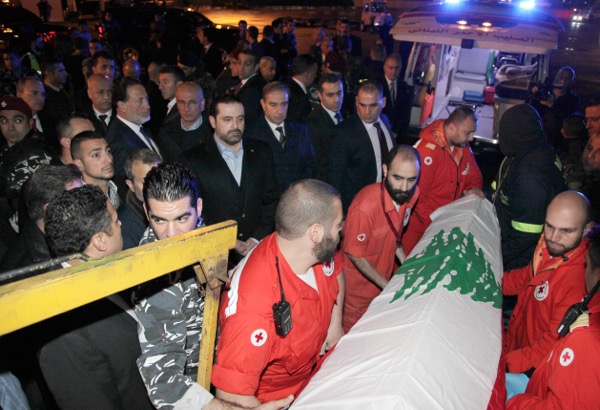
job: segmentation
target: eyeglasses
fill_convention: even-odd
[[[600,121],[600,117],[586,117],[584,121],[586,124],[591,123],[595,123],[599,121]]]

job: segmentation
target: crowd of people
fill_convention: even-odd
[[[241,20],[239,45],[228,53],[218,48],[214,31],[200,26],[190,44],[166,44],[159,18],[153,25],[154,58],[144,67],[136,57],[120,61],[114,54],[121,38],[113,22],[108,44],[93,38],[83,22],[69,39],[71,46],[45,51],[43,42],[33,39],[28,50],[5,50],[0,101],[0,267],[3,271],[78,252],[95,259],[231,219],[238,223],[236,243],[229,256],[230,280],[225,286],[219,320],[219,338],[210,393],[195,383],[204,299],[192,268],[177,271],[5,337],[0,373],[15,404],[29,402],[32,408],[89,409],[281,408],[287,405],[307,381],[317,363],[359,319],[425,233],[433,211],[468,194],[493,201],[501,228],[505,296],[518,295],[504,338],[507,372],[534,374],[526,392],[508,402],[514,408],[530,408],[531,403],[576,402],[575,409],[599,404],[579,379],[600,381],[600,374],[592,364],[600,354],[593,298],[588,318],[577,323],[563,340],[555,331],[569,307],[590,292],[600,277],[600,237],[594,225],[600,205],[600,100],[582,106],[563,83],[550,109],[561,115],[559,140],[549,140],[549,126],[535,100],[509,108],[499,123],[499,146],[505,158],[491,187],[486,187],[470,145],[477,128],[477,116],[471,108],[461,107],[423,129],[415,146],[404,144],[414,96],[401,77],[403,57],[376,44],[364,61],[360,39],[351,34],[348,21],[339,21],[334,35],[317,28],[308,53],[297,52],[294,21],[277,19],[261,31]],[[28,397],[23,397],[15,373]]]

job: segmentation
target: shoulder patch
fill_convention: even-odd
[[[438,146],[435,144],[430,142],[425,145],[425,147],[431,150],[436,150],[434,149]]]

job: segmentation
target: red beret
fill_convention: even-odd
[[[31,118],[32,116],[32,111],[28,104],[22,99],[18,97],[10,96],[4,96],[0,98],[0,111],[8,110],[12,110],[21,112]]]

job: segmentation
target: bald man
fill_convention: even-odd
[[[585,277],[585,257],[588,247],[588,241],[583,237],[593,226],[589,201],[583,194],[575,191],[566,191],[557,195],[550,203],[547,209],[543,233],[540,238],[532,260],[527,266],[503,273],[503,295],[518,295],[518,301],[512,314],[504,340],[507,368],[512,373],[528,372],[538,366],[540,362],[552,349],[558,338],[557,329],[567,309],[573,304],[581,301],[586,292]]]
[[[170,122],[162,126],[158,135],[158,142],[159,148],[165,161],[181,161],[183,152],[199,145],[202,141],[212,137],[212,130],[208,121],[202,115],[205,108],[204,90],[196,82],[182,82],[177,87],[175,93],[176,107],[180,116],[180,120]]]
[[[92,121],[96,130],[104,135],[105,134],[113,116],[112,98],[113,86],[113,81],[104,75],[100,74],[93,74],[88,78],[87,83],[88,87],[87,94],[90,99],[92,104],[88,106],[84,111],[85,113]]]
[[[128,58],[123,64],[122,71],[124,77],[130,77],[139,80],[141,72],[141,68],[140,64],[138,60],[134,58]]]

